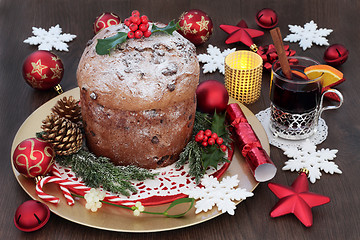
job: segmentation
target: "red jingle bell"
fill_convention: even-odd
[[[325,50],[323,60],[330,65],[334,66],[338,66],[343,64],[347,60],[349,53],[348,49],[346,49],[343,45],[339,44],[335,44],[331,45]]]
[[[94,23],[93,24],[93,30],[95,34],[96,34],[103,29],[104,29],[112,25],[116,25],[121,23],[121,21],[120,17],[113,13],[112,13],[107,12],[103,13],[95,19]]]
[[[47,90],[55,87],[56,90],[61,93],[61,88],[59,84],[63,76],[64,72],[64,67],[62,62],[60,58],[54,54],[48,51],[43,50],[39,50],[29,55],[25,60],[23,64],[22,71],[23,76],[27,83],[32,87],[36,89],[43,90]]]
[[[197,99],[197,108],[202,112],[207,113],[211,113],[211,114],[215,112],[220,113],[225,111],[228,103],[229,97],[228,93],[224,85],[221,83],[215,80],[208,80],[199,84],[196,91]]]
[[[47,174],[51,169],[54,162],[55,153],[51,144],[47,142],[37,138],[28,138],[23,141],[17,145],[13,154],[13,162],[14,166],[18,172],[26,177],[34,178],[38,176],[42,176]]]
[[[179,19],[180,30],[179,28],[178,32],[194,44],[199,45],[205,42],[209,39],[212,34],[213,30],[213,24],[211,19],[204,11],[193,9],[183,13]]]
[[[257,25],[263,28],[267,29],[274,28],[278,23],[278,17],[276,12],[272,9],[268,8],[265,8],[261,10],[256,14],[256,21]]]
[[[45,225],[48,221],[50,217],[50,211],[48,207],[44,204],[38,201],[33,200],[29,200],[20,205],[17,209],[14,218],[14,223],[17,228],[22,231],[27,232],[31,232],[39,229]]]

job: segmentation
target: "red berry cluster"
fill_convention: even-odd
[[[214,145],[215,143],[219,145],[221,150],[225,152],[227,148],[224,144],[223,146],[223,139],[220,137],[218,137],[217,133],[211,133],[213,132],[209,129],[205,130],[206,131],[201,130],[196,134],[195,139],[196,142],[201,142],[202,146],[206,147],[209,145]]]
[[[130,31],[128,33],[128,38],[141,38],[142,36],[147,37],[149,37],[151,35],[151,31],[147,28],[149,28],[148,18],[146,15],[142,15],[140,18],[140,14],[138,10],[134,10],[133,12],[132,10],[132,16],[124,20],[124,24],[129,27]]]

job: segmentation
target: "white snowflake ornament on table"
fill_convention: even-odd
[[[201,182],[204,187],[196,187],[186,192],[190,198],[201,199],[196,202],[195,206],[196,210],[195,213],[197,214],[202,211],[206,212],[212,209],[214,205],[217,205],[219,211],[223,212],[221,213],[227,212],[231,215],[234,215],[234,211],[236,208],[236,204],[232,201],[235,200],[240,201],[252,196],[253,196],[253,193],[241,188],[236,188],[240,182],[237,178],[237,174],[231,177],[227,177],[223,178],[221,182],[212,176],[205,175]]]
[[[65,33],[62,34],[62,30],[58,23],[56,26],[49,27],[49,31],[44,30],[46,29],[33,27],[33,31],[32,32],[34,36],[32,36],[24,40],[24,43],[28,43],[31,45],[39,45],[37,50],[44,50],[51,51],[52,49],[53,48],[59,51],[68,51],[68,45],[64,42],[69,42],[76,38],[76,35]]]
[[[207,54],[199,54],[198,57],[199,62],[205,63],[203,67],[203,73],[210,73],[214,72],[218,69],[220,73],[224,74],[225,73],[225,69],[224,60],[227,55],[235,51],[236,50],[235,48],[231,49],[225,49],[222,53],[219,48],[210,44],[209,43],[207,50]]]
[[[327,149],[316,150],[316,146],[307,139],[301,146],[297,147],[290,147],[284,150],[284,154],[290,158],[294,158],[285,162],[285,166],[282,168],[283,170],[300,171],[300,169],[305,168],[309,171],[308,177],[312,183],[315,183],[316,179],[320,179],[321,175],[322,175],[320,171],[322,170],[326,173],[334,174],[335,173],[341,174],[342,172],[334,162],[328,161],[334,159],[338,150],[334,149],[333,150]]]
[[[321,46],[324,45],[329,45],[328,41],[325,37],[329,35],[333,30],[324,28],[317,29],[317,25],[312,19],[310,22],[305,24],[304,27],[303,27],[296,25],[288,25],[289,29],[292,34],[287,35],[284,39],[284,41],[295,42],[299,42],[300,48],[301,46],[304,51],[308,48],[311,48],[312,44],[313,43],[314,43]]]

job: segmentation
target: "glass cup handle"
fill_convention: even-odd
[[[325,110],[336,109],[340,107],[343,103],[343,96],[338,90],[334,89],[330,89],[325,91],[322,93],[320,104],[320,109],[319,116],[321,116],[322,112]],[[338,104],[336,105],[332,105],[323,107],[323,99],[326,93],[328,93],[331,92],[335,94],[339,97],[340,100]]]

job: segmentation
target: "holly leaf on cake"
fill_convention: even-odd
[[[228,162],[229,162],[225,157],[225,153],[219,148],[215,145],[212,145],[212,146],[205,149],[202,155],[203,165],[204,172],[210,166],[215,168],[216,170],[219,163]]]
[[[151,29],[151,33],[159,32],[163,32],[168,34],[170,35],[176,30],[180,29],[180,26],[178,22],[176,24],[174,20],[172,20],[167,26],[162,28],[158,27],[154,24],[153,24]]]
[[[97,45],[96,46],[96,50],[97,54],[102,55],[110,54],[111,49],[115,48],[117,45],[122,43],[126,41],[127,37],[127,33],[123,32],[119,32],[115,35],[104,39],[98,39]]]

